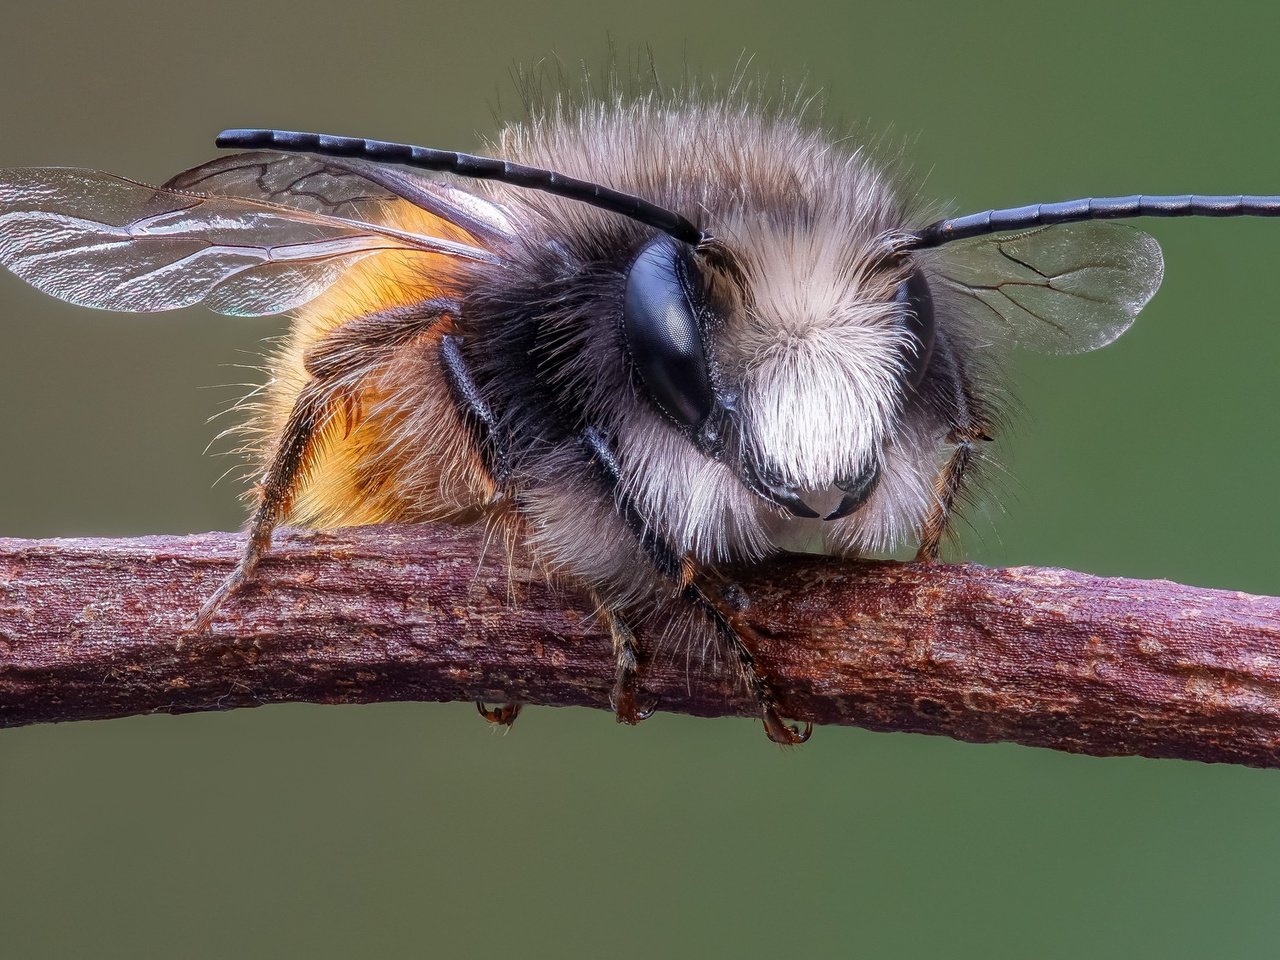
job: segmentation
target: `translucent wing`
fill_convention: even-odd
[[[163,184],[164,188],[222,196],[235,196],[275,203],[296,209],[362,220],[380,203],[396,198],[392,192],[348,170],[322,159],[304,155],[287,155],[267,153],[242,153],[222,156],[178,174]]]
[[[173,189],[262,200],[300,209],[358,219],[375,215],[379,205],[394,199],[406,200],[481,240],[511,240],[515,233],[508,213],[498,205],[440,181],[401,167],[353,159],[257,151],[223,156],[175,176],[163,186]]]
[[[1025,349],[1058,354],[1083,353],[1107,345],[1124,333],[1160,286],[1163,274],[1163,255],[1155,238],[1128,226],[1104,221],[1085,221],[963,241],[939,249],[942,284],[962,307],[994,337]]]
[[[168,310],[202,302],[218,312],[235,315],[260,315],[284,311],[313,299],[356,261],[385,251],[406,251],[496,263],[493,253],[455,240],[406,232],[342,213],[364,213],[380,200],[376,195],[357,196],[354,180],[342,185],[335,202],[303,199],[297,206],[230,194],[187,192],[171,187],[154,187],[102,172],[70,168],[29,168],[0,171],[0,263],[41,291],[86,307],[145,312]]]

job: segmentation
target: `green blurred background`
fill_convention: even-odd
[[[145,718],[0,731],[0,955],[7,957],[493,956],[1246,957],[1273,955],[1280,940],[1280,774],[1186,763],[1074,757],[1033,749],[829,728],[793,753],[771,747],[755,722],[658,716],[634,731],[595,711],[531,709],[509,737],[493,736],[468,704],[357,707],[280,706],[220,715]],[[1092,193],[1280,191],[1275,6],[1093,3],[636,4],[617,0],[398,4],[393,2],[116,3],[11,5],[0,35],[0,164],[85,164],[155,181],[206,158],[219,127],[276,124],[468,148],[514,103],[511,68],[549,57],[600,64],[611,38],[624,50],[651,43],[661,71],[728,75],[746,51],[759,73],[808,81],[826,91],[829,117],[901,139],[932,196],[954,200],[957,212]],[[989,564],[1042,564],[1280,594],[1273,544],[1280,533],[1276,294],[1280,224],[1201,220],[1152,223],[1168,257],[1165,287],[1124,340],[1092,357],[1019,360],[1021,413],[1000,451],[1010,470],[996,505],[973,513],[963,554]],[[0,276],[0,445],[4,458],[0,535],[123,535],[236,528],[242,519],[233,484],[213,484],[228,463],[201,454],[219,411],[277,321],[227,319],[198,311],[147,318],[109,316],[58,304]]]

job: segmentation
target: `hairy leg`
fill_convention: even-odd
[[[484,398],[460,350],[460,338],[447,334],[440,342],[439,359],[450,394],[459,413],[471,429],[484,467],[496,485],[505,485],[510,478],[507,444],[500,435],[496,416]]]
[[[312,377],[297,396],[275,450],[261,479],[258,505],[250,522],[247,543],[236,568],[203,605],[189,629],[194,633],[205,633],[222,604],[251,581],[264,554],[270,549],[273,529],[288,515],[300,481],[315,452],[316,441],[359,381],[385,363],[395,351],[430,329],[441,317],[456,310],[456,302],[436,299],[412,308],[399,308],[375,313],[344,324],[310,350],[303,363]]]
[[[441,339],[438,357],[451,396],[458,412],[471,429],[482,464],[496,486],[501,487],[509,480],[508,456],[505,444],[500,436],[495,415],[483,397],[462,354],[458,337],[447,335]],[[482,717],[491,724],[508,727],[513,725],[521,709],[520,702],[510,701],[492,709],[479,700],[475,704]]]
[[[934,481],[934,503],[921,526],[917,561],[937,561],[940,547],[954,513],[956,501],[963,488],[966,474],[973,462],[977,443],[992,440],[980,404],[976,401],[963,365],[947,342],[940,340],[935,353],[945,385],[945,414],[951,426],[946,441],[955,447]]]
[[[247,542],[238,565],[202,606],[190,628],[191,633],[203,633],[208,629],[215,614],[223,603],[252,579],[262,557],[270,547],[273,529],[288,511],[297,487],[296,481],[309,461],[314,449],[314,439],[326,418],[331,415],[331,396],[313,381],[301,391],[292,408],[280,441],[261,482],[258,506],[250,522]]]
[[[609,490],[620,514],[629,526],[656,570],[678,587],[681,601],[710,623],[723,650],[738,667],[745,684],[759,706],[766,733],[775,742],[786,745],[804,743],[811,735],[812,725],[807,723],[802,730],[782,721],[777,698],[756,657],[753,646],[759,646],[759,639],[730,608],[729,604],[712,589],[694,581],[694,568],[675,552],[642,517],[632,500],[622,487],[618,461],[602,435],[593,428],[583,433],[583,445],[592,457],[600,480]],[[623,679],[623,670],[619,665],[619,684]]]
[[[642,708],[637,705],[637,688],[643,662],[641,650],[634,631],[624,613],[611,607],[607,600],[598,594],[594,596],[610,629],[615,657],[615,681],[610,698],[617,722],[634,725],[648,718],[653,712],[652,705]]]
[[[759,665],[755,652],[761,644],[759,636],[740,617],[725,599],[712,589],[699,586],[689,586],[684,593],[685,600],[695,606],[711,621],[722,647],[736,662],[747,689],[758,704],[766,734],[774,742],[787,747],[805,743],[812,734],[812,722],[807,722],[800,728],[783,720],[778,699],[767,676]]]

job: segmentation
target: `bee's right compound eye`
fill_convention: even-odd
[[[936,334],[933,299],[927,279],[920,270],[916,269],[905,279],[899,282],[894,301],[903,310],[903,323],[915,342],[907,357],[904,372],[907,384],[913,389],[918,388],[924,377],[933,352]]]
[[[683,425],[695,429],[707,419],[713,409],[714,395],[698,316],[700,308],[696,268],[688,248],[666,236],[657,238],[642,248],[629,269],[626,285],[623,322],[628,352],[653,403],[670,418]]]

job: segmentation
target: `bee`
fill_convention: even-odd
[[[1008,345],[1067,355],[1097,349],[1120,337],[1160,285],[1164,263],[1158,242],[1116,218],[1280,214],[1280,197],[1128,196],[1039,204],[926,222],[907,190],[864,152],[783,111],[765,112],[728,98],[697,103],[655,96],[561,107],[504,128],[482,156],[374,140],[273,130],[225,130],[216,142],[235,151],[153,186],[91,169],[37,168],[0,171],[0,263],[38,289],[72,303],[109,310],[165,311],[200,303],[227,315],[293,314],[288,340],[272,356],[252,424],[261,472],[240,564],[200,609],[193,629],[207,631],[221,607],[252,579],[281,522],[320,527],[397,522],[482,523],[525,547],[550,575],[590,594],[611,631],[616,662],[612,701],[618,721],[634,725],[651,713],[642,676],[655,648],[646,628],[663,623],[680,642],[708,644],[740,673],[772,741],[803,743],[813,728],[792,722],[756,658],[757,642],[725,569],[801,548],[850,557],[915,545],[922,560],[936,558],[986,444],[997,434],[1000,358]],[[511,723],[519,706],[479,707],[491,722]]]

